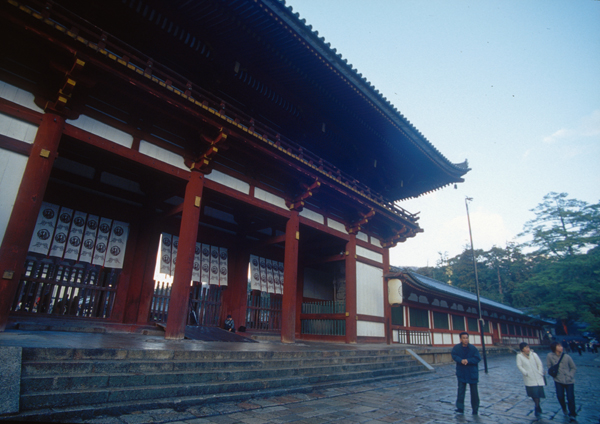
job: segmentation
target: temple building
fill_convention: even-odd
[[[461,325],[471,327],[472,304],[446,292],[447,297],[415,275],[403,275],[407,305],[393,308],[388,299],[389,249],[420,234],[419,217],[399,206],[399,201],[462,182],[469,166],[450,162],[365,78],[281,0],[47,0],[1,0],[0,5],[0,171],[0,330],[19,320],[67,319],[128,328],[131,333],[155,323],[164,326],[166,339],[183,339],[186,326],[221,327],[228,314],[247,332],[269,332],[289,343],[299,340],[390,343],[408,338],[428,320],[433,345],[454,343],[454,312],[468,315]],[[496,326],[509,325],[510,310],[486,303],[490,342],[496,340]],[[442,311],[450,328],[437,328]]]
[[[481,333],[485,345],[519,345],[522,341],[532,345],[542,344],[546,334],[544,328],[550,323],[528,315],[520,310],[483,297],[478,300],[476,294],[440,281],[409,271],[404,271],[396,268],[384,277],[388,280],[389,300],[392,305],[391,322],[394,343],[430,346],[452,346],[460,343],[460,332],[469,332],[471,344],[482,345]],[[481,321],[478,307],[481,302]]]

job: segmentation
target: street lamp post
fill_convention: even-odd
[[[484,332],[484,321],[482,317],[482,313],[480,297],[480,293],[477,270],[476,261],[473,244],[472,234],[469,213],[468,205],[468,201],[472,201],[472,198],[466,197],[465,199],[465,203],[467,214],[468,224],[472,255],[475,276],[477,299],[479,316],[479,320],[480,334],[481,339],[483,356],[485,373],[488,374],[487,360],[485,347]]]

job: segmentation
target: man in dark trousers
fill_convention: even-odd
[[[451,356],[456,363],[456,374],[458,381],[458,390],[455,413],[464,413],[464,402],[467,383],[470,387],[471,405],[473,415],[477,415],[480,403],[477,385],[479,376],[478,363],[482,360],[476,347],[469,343],[469,336],[467,332],[462,332],[460,335],[460,344],[455,345],[451,352]]]

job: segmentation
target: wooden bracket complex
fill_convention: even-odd
[[[218,153],[219,149],[216,144],[223,144],[226,139],[227,139],[227,135],[221,127],[220,132],[214,140],[204,136],[203,137],[210,145],[206,151],[201,156],[196,158],[193,160],[186,159],[185,164],[192,170],[199,171],[205,173],[209,173],[210,171],[208,168],[214,156]]]
[[[318,178],[310,185],[305,184],[301,184],[303,189],[302,193],[292,200],[286,200],[286,206],[291,210],[302,211],[304,204],[304,200],[308,199],[308,198],[312,197],[313,193],[322,185]]]
[[[346,227],[347,232],[350,234],[355,234],[359,232],[364,225],[368,223],[369,219],[373,217],[375,214],[375,210],[371,208],[368,213],[360,213],[361,218],[357,221],[352,223],[351,225]]]
[[[65,109],[69,100],[70,100],[75,87],[77,83],[77,78],[80,74],[85,64],[85,63],[82,59],[75,57],[75,60],[70,70],[65,73],[62,86],[58,91],[55,101],[46,101],[45,110],[61,114],[65,113]]]

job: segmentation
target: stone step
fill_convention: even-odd
[[[23,376],[21,382],[21,393],[28,394],[58,390],[84,390],[88,389],[135,386],[149,386],[163,384],[192,384],[204,382],[223,381],[235,381],[306,375],[348,373],[359,371],[386,369],[392,367],[408,367],[417,363],[413,359],[405,358],[385,361],[349,362],[334,364],[315,364],[314,360],[307,364],[286,362],[285,366],[273,361],[262,361],[262,368],[255,368],[239,366],[233,369],[226,368],[207,370],[176,370],[170,371],[142,368],[135,371],[122,371],[117,368],[107,372],[72,373],[64,374]],[[213,363],[212,366],[218,367],[219,363]]]
[[[256,390],[193,396],[169,397],[164,397],[156,399],[114,402],[89,405],[57,407],[24,411],[17,416],[10,419],[30,422],[41,421],[68,422],[91,419],[98,416],[111,415],[115,416],[143,410],[168,408],[180,410],[196,406],[204,406],[221,402],[241,402],[253,399],[297,393],[308,393],[314,390],[321,390],[345,386],[374,383],[391,379],[412,379],[429,372],[423,367],[419,371],[400,375],[390,374],[364,379],[352,380],[330,381],[322,383],[266,389],[264,388]]]
[[[245,350],[236,351],[214,350],[155,350],[99,349],[42,348],[23,348],[23,362],[33,361],[54,360],[137,360],[229,360],[262,359],[306,358],[317,357],[341,357],[364,356],[380,356],[395,355],[399,351],[392,349],[349,350],[292,350],[288,351],[282,350],[275,351],[263,350],[259,351]]]
[[[412,360],[412,356],[402,353],[384,355],[366,355],[346,357],[318,357],[291,359],[279,359],[213,360],[173,360],[169,361],[161,360],[157,361],[139,360],[74,360],[70,361],[62,360],[33,360],[24,361],[22,365],[22,377],[37,376],[49,376],[75,374],[106,373],[174,372],[179,371],[200,371],[242,369],[256,369],[263,368],[267,365],[271,367],[287,367],[296,366],[303,367],[357,363],[379,363],[393,361]]]
[[[238,392],[251,392],[272,389],[311,386],[327,383],[336,383],[354,381],[366,382],[378,378],[394,378],[423,371],[424,367],[420,363],[409,366],[380,368],[373,370],[364,370],[347,372],[317,373],[309,375],[280,376],[272,378],[260,378],[248,380],[232,381],[218,381],[176,384],[164,384],[123,387],[115,387],[81,390],[60,390],[44,392],[27,393],[21,394],[21,411],[49,408],[56,408],[77,407],[86,405],[107,404],[115,402],[126,402],[144,400],[158,400],[167,396],[175,398],[204,396]]]

